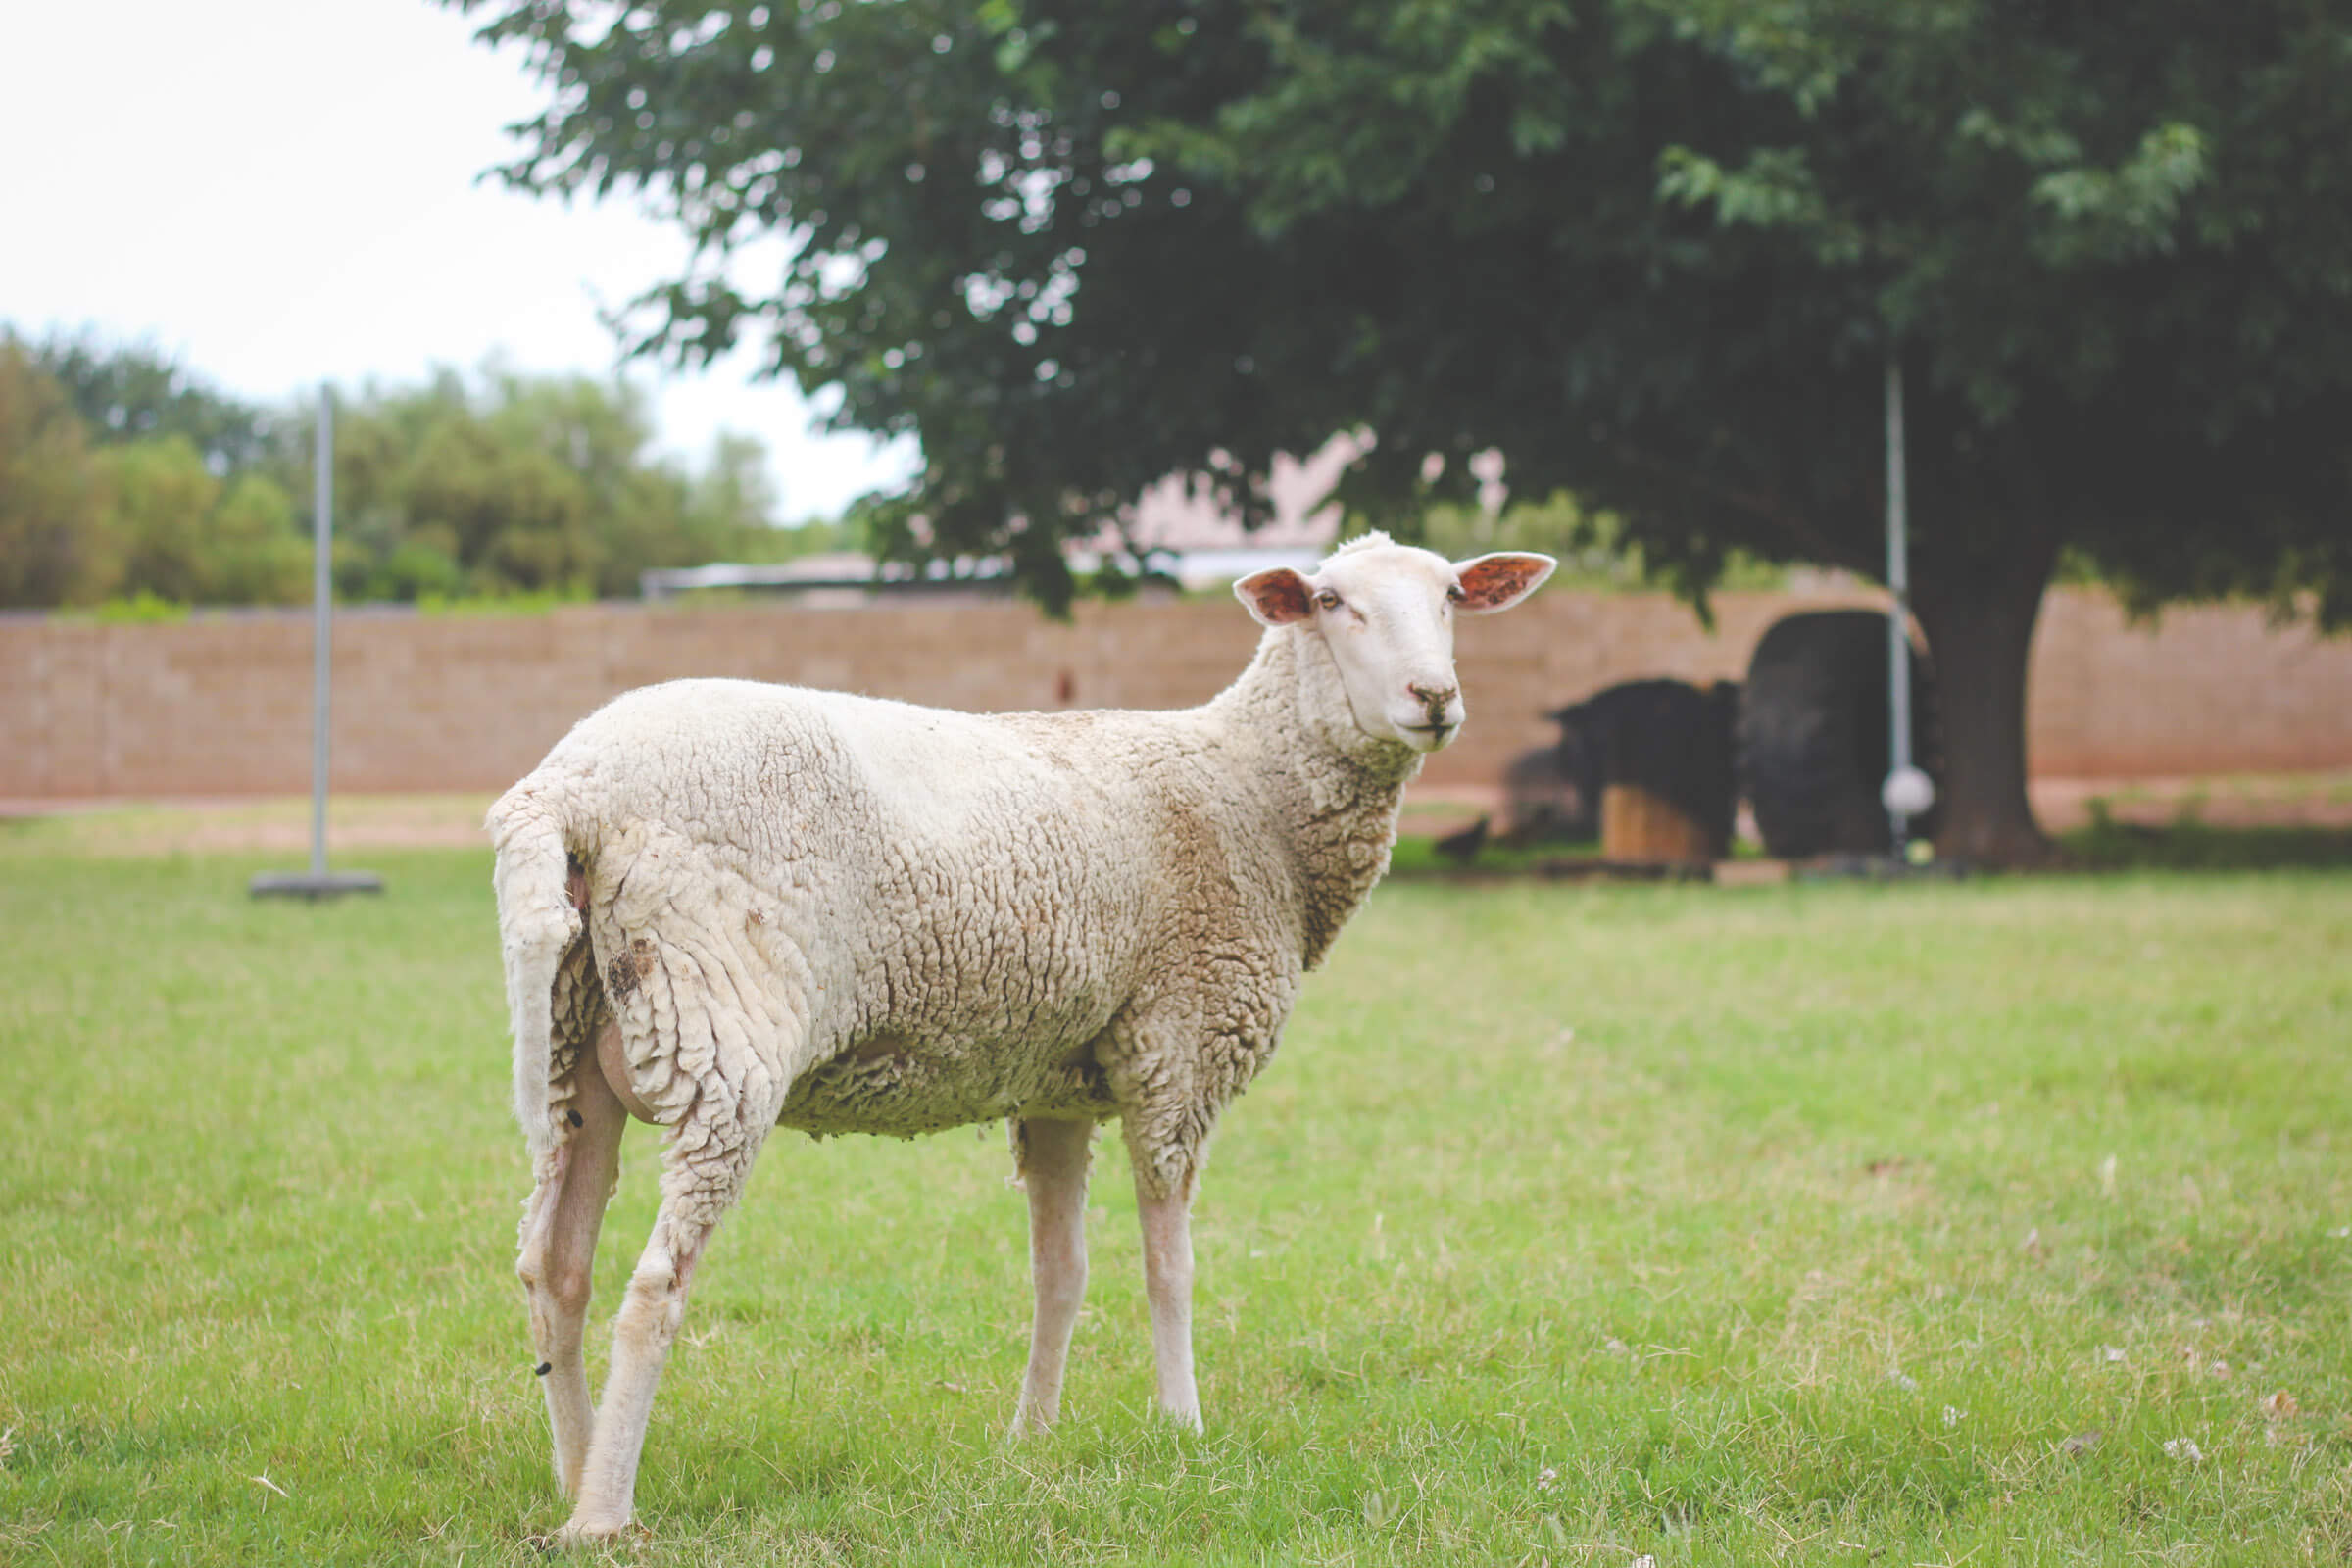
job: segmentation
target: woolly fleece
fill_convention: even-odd
[[[758,1117],[819,1135],[852,1131],[911,1135],[1001,1117],[1122,1118],[1137,1162],[1166,1192],[1195,1172],[1215,1115],[1271,1055],[1298,986],[1386,866],[1403,785],[1420,766],[1419,754],[1323,717],[1348,711],[1330,657],[1310,630],[1272,627],[1241,679],[1201,710],[973,715],[833,693],[728,680],[682,680],[627,693],[586,719],[492,809],[503,903],[535,906],[509,945],[559,946],[545,1048],[517,1027],[517,1114],[541,1159],[567,1135],[575,1061],[607,1016],[617,1019],[627,1090],[653,1120],[735,1146]],[[571,912],[573,886],[585,888],[586,921]]]

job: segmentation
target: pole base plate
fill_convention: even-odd
[[[380,894],[383,890],[382,880],[376,874],[363,871],[315,873],[305,872],[260,873],[249,882],[249,894],[254,897],[281,897],[300,898],[315,902],[354,893]]]

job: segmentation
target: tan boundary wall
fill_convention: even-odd
[[[494,791],[525,773],[573,721],[618,691],[678,675],[728,675],[831,687],[970,710],[1188,706],[1211,696],[1247,662],[1257,632],[1238,606],[1223,601],[1082,606],[1067,625],[1016,604],[818,609],[780,604],[712,609],[585,606],[530,616],[448,616],[368,608],[336,620],[333,788],[350,792]],[[105,625],[34,616],[0,617],[0,797],[24,800],[302,794],[309,786],[310,624],[304,612],[246,612],[165,625]],[[2352,767],[2352,641],[2272,626],[2252,608],[2174,610],[2154,627],[2132,627],[2103,594],[2061,589],[2045,605],[2031,670],[2030,760],[2037,776],[2121,777]],[[1791,611],[1871,602],[1863,597],[1722,594],[1712,634],[1670,597],[1552,591],[1505,616],[1462,623],[1458,653],[1472,716],[1461,742],[1433,760],[1424,778],[1435,786],[1493,783],[1508,757],[1553,736],[1540,711],[1628,677],[1738,678],[1765,627]]]

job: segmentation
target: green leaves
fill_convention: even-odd
[[[2128,261],[2152,252],[2172,252],[2176,243],[2175,230],[2186,197],[2205,183],[2210,175],[2207,138],[2193,125],[2171,121],[2144,134],[2132,156],[2113,169],[2066,168],[2040,175],[2032,185],[2031,198],[2058,220],[2040,242],[2042,253],[2058,265]]]
[[[74,412],[65,388],[37,365],[32,354],[11,333],[0,333],[0,608],[92,602],[103,597],[118,567],[103,527],[104,494],[89,449],[88,429]]]
[[[1658,25],[1666,36],[1696,45],[1735,65],[1754,85],[1784,99],[1808,119],[1832,103],[1880,29],[1903,24],[1899,15],[1872,15],[1886,8],[1798,0],[1625,0],[1623,10],[1636,37],[1649,36],[1644,22]]]
[[[220,396],[144,346],[111,351],[88,339],[53,339],[34,350],[0,332],[0,605],[34,608],[111,604],[282,603],[308,596],[310,553],[307,539],[297,534],[287,489],[253,466],[270,425],[264,412]]]
[[[1848,266],[1863,259],[1868,245],[1859,223],[1848,216],[1833,212],[1802,147],[1757,148],[1737,171],[1728,171],[1713,160],[1681,146],[1670,146],[1659,156],[1658,197],[1684,207],[1710,209],[1720,226],[1787,230],[1802,240],[1817,261],[1832,267]]]
[[[701,472],[655,456],[644,397],[625,381],[518,375],[490,368],[473,381],[445,370],[420,387],[368,386],[342,399],[337,417],[335,584],[345,597],[407,601],[453,597],[634,595],[642,569],[726,559],[774,559],[780,552],[763,447],[751,437],[723,433]],[[168,605],[302,603],[312,595],[311,516],[293,498],[312,495],[313,412],[262,410],[220,396],[183,368],[143,349],[53,342],[36,353],[0,332],[0,605],[49,607],[149,599]]]
[[[1736,552],[1869,569],[1880,548],[1879,377],[1890,344],[1911,371],[1916,567],[1925,581],[1990,581],[2074,540],[2116,573],[2193,556],[2205,565],[2149,577],[2194,591],[2335,579],[2323,534],[2341,525],[2341,436],[2352,403],[2352,26],[2325,8],[2253,0],[2223,17],[2195,0],[2159,0],[2128,12],[1992,0],[1360,0],[1342,6],[998,0],[781,7],[759,27],[680,1],[477,0],[490,36],[529,46],[551,106],[525,127],[509,176],[533,189],[639,191],[707,243],[695,268],[629,313],[633,345],[690,361],[750,337],[776,372],[839,394],[838,426],[921,436],[924,475],[872,515],[905,559],[1006,558],[1049,604],[1070,591],[1053,543],[1118,529],[1133,497],[1168,473],[1209,474],[1246,505],[1276,450],[1312,451],[1337,430],[1376,430],[1344,493],[1367,516],[1422,506],[1421,463],[1501,447],[1517,494],[1568,490],[1618,516],[1648,562],[1698,586]],[[735,265],[760,240],[790,248],[774,273]]]

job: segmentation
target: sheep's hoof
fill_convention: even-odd
[[[588,1520],[576,1515],[563,1527],[550,1535],[529,1538],[526,1544],[539,1552],[545,1553],[605,1544],[632,1537],[644,1538],[651,1533],[624,1516],[616,1523],[606,1520]]]

